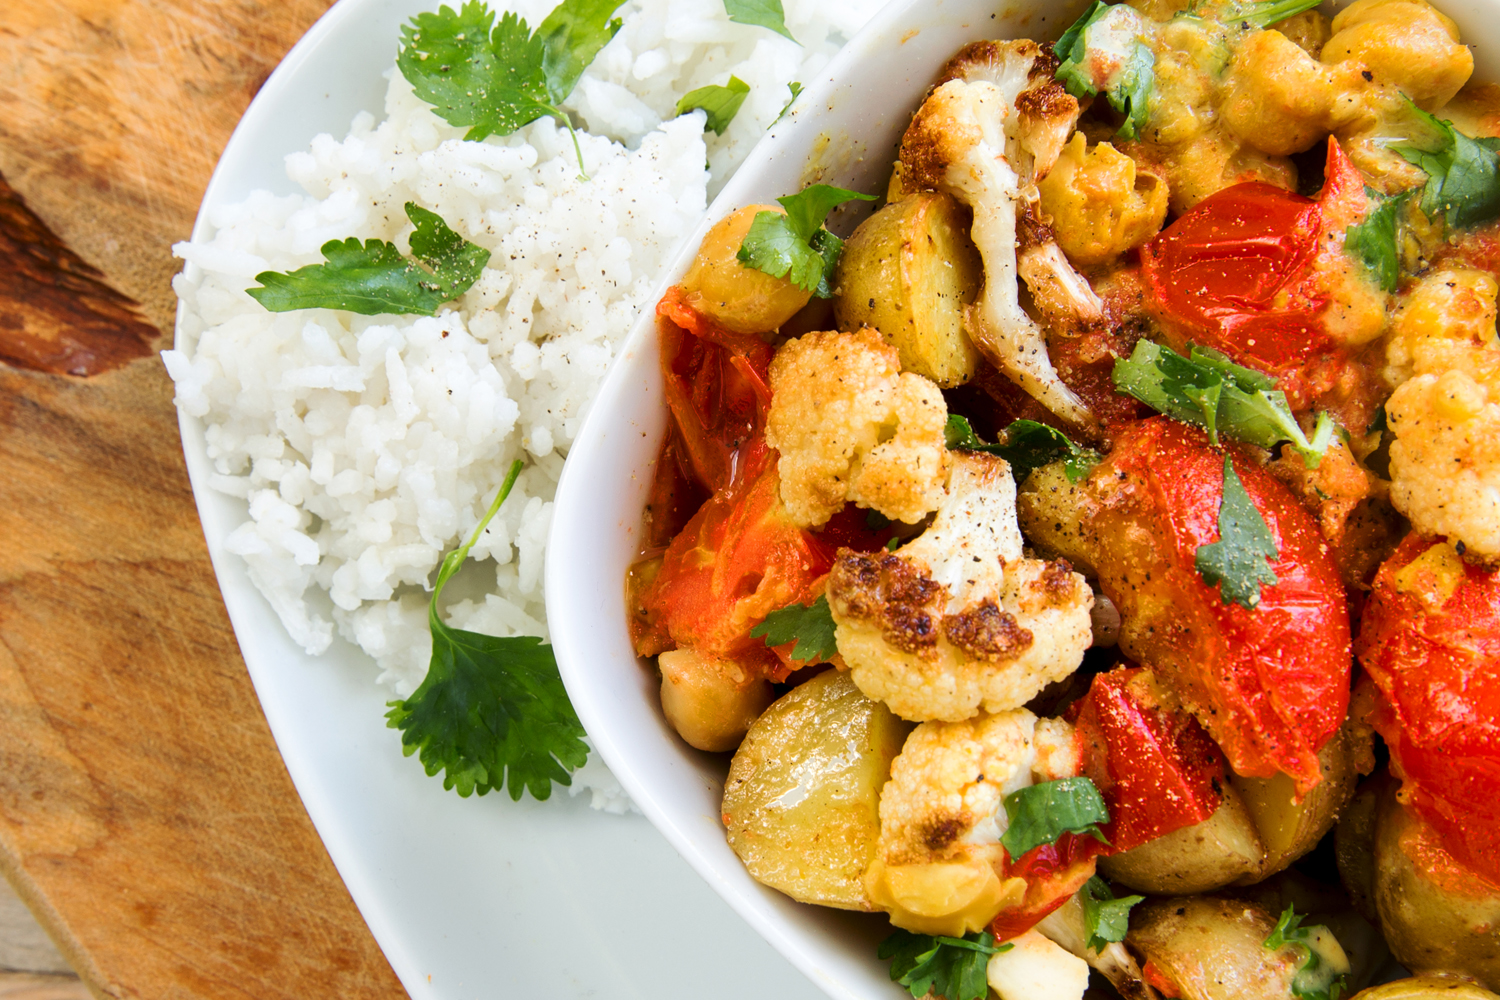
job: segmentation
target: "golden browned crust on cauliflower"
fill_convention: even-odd
[[[947,408],[938,386],[917,374],[900,372],[898,350],[884,343],[876,330],[865,328],[854,333],[814,332],[788,342],[778,351],[769,368],[773,398],[766,430],[767,442],[779,452],[780,495],[795,522],[803,526],[822,525],[849,500],[895,520],[914,523],[938,507],[948,464],[944,433]]]
[[[1025,558],[1016,521],[1014,484],[1004,460],[980,453],[954,453],[943,503],[931,527],[896,553],[861,554],[842,549],[830,573],[827,589],[839,650],[861,690],[907,719],[959,721],[983,711],[995,712],[1019,707],[1045,687],[1075,671],[1092,637],[1090,614],[1093,598],[1088,585],[1064,563]]]

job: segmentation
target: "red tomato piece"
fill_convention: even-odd
[[[1439,834],[1444,847],[1460,861],[1493,882],[1500,883],[1500,572],[1489,572],[1462,563],[1446,543],[1411,534],[1379,570],[1363,616],[1357,647],[1360,660],[1385,699],[1372,721],[1390,748],[1396,772],[1403,780],[1404,803]]]
[[[1097,856],[1108,849],[1093,836],[1064,833],[1053,843],[1035,847],[1007,866],[1006,876],[1024,878],[1027,883],[1026,894],[1018,905],[1001,911],[991,922],[990,931],[998,941],[1005,941],[1024,933],[1061,906],[1095,874]]]
[[[1315,262],[1330,232],[1346,228],[1365,208],[1363,178],[1335,141],[1329,141],[1324,188],[1316,201],[1258,181],[1232,185],[1205,199],[1140,248],[1142,268],[1149,289],[1148,306],[1180,350],[1189,342],[1214,348],[1247,365],[1280,376],[1294,374],[1316,356],[1338,347],[1322,320],[1331,303],[1330,291]],[[1342,240],[1327,252],[1342,253]]]
[[[1174,831],[1205,821],[1221,803],[1225,758],[1201,726],[1188,713],[1163,707],[1155,696],[1151,673],[1139,667],[1123,667],[1095,676],[1088,693],[1068,710],[1082,748],[1083,773],[1096,783],[1112,816],[1104,831],[1114,852],[1129,850]]]
[[[1275,476],[1231,447],[1227,451],[1244,489],[1269,529],[1279,554],[1270,566],[1279,582],[1261,586],[1259,604],[1252,610],[1222,600],[1218,588],[1206,585],[1195,566],[1198,547],[1220,541],[1218,518],[1222,496],[1225,450],[1213,448],[1202,431],[1162,417],[1120,428],[1110,455],[1090,476],[1090,490],[1102,501],[1093,521],[1101,539],[1101,586],[1122,613],[1121,650],[1151,668],[1206,728],[1238,774],[1266,778],[1280,770],[1293,778],[1301,795],[1322,780],[1317,754],[1347,715],[1352,661],[1347,603],[1338,571],[1312,516]]]

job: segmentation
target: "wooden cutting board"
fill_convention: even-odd
[[[185,473],[169,382],[154,351],[165,345],[173,314],[171,243],[187,237],[211,169],[245,106],[287,49],[326,8],[329,0],[17,0],[0,4],[0,175],[10,186],[0,186],[0,866],[98,997],[395,998],[405,994],[365,927],[301,806],[260,712],[218,593]]]

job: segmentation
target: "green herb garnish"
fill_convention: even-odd
[[[1264,29],[1296,15],[1319,6],[1321,0],[1260,0],[1253,3],[1233,5],[1223,19],[1227,23],[1235,23],[1246,24],[1251,28]]]
[[[1035,469],[1059,460],[1064,461],[1064,470],[1070,482],[1079,482],[1102,458],[1099,453],[1079,446],[1058,429],[1028,419],[1017,419],[1001,433],[1001,440],[993,444],[986,444],[976,435],[966,418],[957,414],[950,414],[945,429],[946,447],[955,450],[981,451],[1004,458],[1010,466],[1014,480],[1019,484]]]
[[[1500,218],[1500,138],[1487,137],[1472,138],[1457,130],[1453,125],[1409,102],[1410,110],[1436,134],[1434,140],[1426,144],[1408,143],[1391,146],[1395,151],[1428,174],[1419,205],[1425,216],[1434,220],[1443,214],[1449,227],[1458,228],[1471,227]]]
[[[791,81],[788,85],[790,96],[772,123],[773,127],[785,117],[792,107],[796,100],[803,90],[803,85],[797,81]]]
[[[707,117],[705,128],[721,136],[738,112],[750,90],[749,85],[732,74],[726,86],[711,85],[695,89],[684,95],[676,105],[676,112],[680,115],[699,109],[705,110]]]
[[[877,951],[878,958],[891,960],[890,978],[907,989],[915,999],[931,995],[949,1000],[980,1000],[989,994],[986,970],[989,956],[1012,949],[1011,943],[995,945],[993,936],[987,932],[971,933],[962,938],[918,934],[898,929],[882,942]]]
[[[1154,86],[1155,53],[1144,41],[1137,39],[1123,65],[1105,92],[1110,105],[1126,117],[1116,134],[1124,139],[1136,139],[1149,117],[1148,103]],[[1075,97],[1091,96],[1099,92],[1088,64],[1088,30],[1108,14],[1112,7],[1101,0],[1095,0],[1089,9],[1067,29],[1052,49],[1061,62],[1054,76]]]
[[[1008,826],[1000,841],[1013,861],[1037,846],[1053,843],[1064,833],[1092,836],[1104,843],[1108,843],[1098,825],[1109,823],[1109,812],[1096,786],[1088,777],[1073,777],[1031,785],[1006,796],[1003,803],[1008,819]]]
[[[1332,932],[1322,925],[1301,926],[1302,916],[1296,914],[1293,905],[1288,905],[1281,915],[1274,929],[1262,944],[1266,949],[1277,951],[1289,944],[1300,948],[1304,956],[1303,964],[1295,974],[1291,986],[1292,994],[1302,1000],[1336,1000],[1347,991],[1347,975],[1335,970],[1332,964],[1323,955],[1321,946],[1326,939],[1333,938]]]
[[[491,252],[461,238],[439,216],[408,201],[405,211],[416,227],[409,241],[415,261],[403,257],[394,244],[381,240],[330,240],[320,249],[327,263],[308,265],[288,273],[265,271],[255,277],[263,285],[245,291],[272,313],[311,308],[343,309],[363,315],[400,314],[435,315],[441,305],[462,295],[481,274]]]
[[[1186,358],[1152,341],[1139,340],[1130,358],[1116,361],[1112,374],[1115,387],[1173,418],[1204,428],[1217,446],[1220,434],[1267,449],[1287,441],[1301,454],[1306,467],[1316,468],[1333,437],[1333,423],[1327,413],[1320,413],[1311,439],[1305,435],[1292,413],[1284,393],[1274,388],[1275,382],[1270,376],[1233,363],[1220,352],[1193,346]]]
[[[480,140],[492,135],[509,135],[539,118],[551,116],[570,131],[582,175],[584,162],[571,119],[560,107],[590,63],[621,27],[622,20],[610,17],[623,0],[566,0],[553,10],[533,34],[520,16],[508,11],[495,26],[495,14],[481,0],[470,0],[456,13],[444,4],[438,11],[419,14],[401,28],[403,43],[396,63],[418,97],[432,106],[436,114],[452,125],[469,127],[464,139]]]
[[[796,40],[786,27],[784,11],[781,0],[724,0],[724,9],[732,22],[747,25],[765,27],[796,43]]]
[[[1130,910],[1146,897],[1138,895],[1116,898],[1107,883],[1096,874],[1088,880],[1078,895],[1083,907],[1087,939],[1086,946],[1097,953],[1110,943],[1123,941],[1127,933]]]
[[[1414,192],[1410,191],[1387,197],[1368,187],[1365,193],[1374,205],[1362,221],[1346,229],[1343,246],[1346,252],[1368,269],[1379,287],[1388,292],[1396,291],[1400,276],[1400,253],[1398,241],[1400,214],[1406,202]]]
[[[810,605],[793,604],[768,614],[762,623],[751,629],[750,637],[763,639],[767,646],[774,647],[796,640],[796,645],[791,652],[792,659],[803,662],[820,662],[828,660],[838,652],[835,637],[835,624],[825,595],[819,597]]]
[[[453,628],[440,619],[438,609],[441,593],[510,492],[523,465],[516,460],[490,508],[467,542],[443,558],[429,603],[432,654],[426,678],[408,699],[389,702],[388,727],[401,730],[404,754],[417,753],[429,776],[445,771],[443,786],[465,797],[476,791],[481,795],[507,785],[512,800],[519,800],[524,788],[540,801],[549,798],[552,782],[570,785],[570,772],[584,765],[588,752],[583,729],[564,689],[551,647],[535,637],[498,638]]]
[[[789,277],[793,284],[822,298],[832,298],[831,282],[843,249],[843,241],[822,226],[827,216],[837,206],[851,200],[875,201],[876,197],[823,184],[814,184],[798,194],[777,199],[786,210],[785,214],[769,211],[758,212],[737,253],[737,259],[748,266],[778,278]]]
[[[1195,567],[1208,587],[1218,586],[1223,604],[1236,603],[1251,611],[1259,604],[1261,584],[1274,585],[1279,581],[1270,564],[1279,554],[1269,528],[1245,490],[1227,455],[1224,462],[1222,497],[1218,515],[1219,541],[1199,546],[1195,556]]]

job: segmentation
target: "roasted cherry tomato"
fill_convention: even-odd
[[[1020,877],[1028,884],[1021,903],[1003,910],[991,921],[990,931],[998,941],[1005,941],[1024,933],[1061,906],[1084,885],[1095,872],[1097,856],[1108,849],[1093,836],[1064,833],[1056,842],[1035,847],[1007,865],[1006,877]]]
[[[1204,432],[1162,417],[1119,428],[1111,454],[1090,474],[1086,489],[1096,506],[1089,523],[1097,547],[1101,587],[1122,613],[1121,649],[1134,660],[1149,666],[1211,734],[1237,773],[1256,778],[1288,773],[1302,795],[1322,780],[1317,754],[1346,716],[1350,692],[1351,660],[1348,609],[1338,572],[1313,519],[1282,482],[1231,447],[1227,451],[1240,482],[1271,533],[1278,555],[1269,565],[1278,582],[1260,585],[1260,598],[1253,610],[1221,598],[1220,590],[1205,583],[1195,565],[1198,548],[1221,540],[1218,526],[1226,451],[1210,446]]]
[[[1162,704],[1152,673],[1139,667],[1123,667],[1095,676],[1088,693],[1071,707],[1068,714],[1082,748],[1083,773],[1093,781],[1105,799],[1112,820],[1104,829],[1113,852],[1130,850],[1169,833],[1207,820],[1221,804],[1225,758],[1193,716]]]
[[[1444,847],[1459,861],[1500,885],[1500,574],[1466,565],[1448,542],[1410,535],[1380,569],[1364,613],[1357,645],[1359,658],[1385,699],[1372,720],[1389,747],[1396,772],[1403,779],[1402,800],[1440,835]]]

